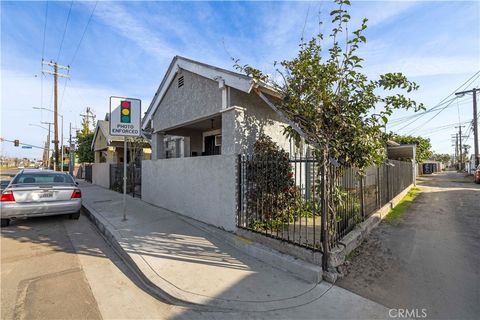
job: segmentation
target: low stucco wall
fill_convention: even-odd
[[[108,163],[94,163],[92,166],[92,183],[101,186],[105,188],[109,188],[110,186],[110,164]]]
[[[236,155],[217,155],[213,156],[178,158],[142,161],[142,200],[155,205],[230,231],[236,230]]]

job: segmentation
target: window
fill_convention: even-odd
[[[184,84],[184,76],[180,76],[178,79],[178,88],[182,87]]]
[[[222,135],[216,135],[215,138],[215,146],[221,146],[222,144]]]
[[[17,176],[13,182],[13,184],[23,184],[23,183],[27,184],[58,183],[73,183],[73,179],[69,175],[62,173],[24,173]]]

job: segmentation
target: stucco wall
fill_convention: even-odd
[[[253,150],[253,146],[258,137],[263,133],[271,137],[279,146],[287,151],[290,149],[290,140],[283,135],[283,129],[286,124],[281,119],[279,115],[274,111],[257,95],[253,93],[247,94],[232,88],[230,97],[231,105],[241,107],[235,111],[235,124],[231,124],[232,119],[228,119],[231,115],[226,116],[226,111],[222,117],[222,125],[225,126],[235,127],[235,143],[241,146],[239,152],[244,153],[251,153]],[[228,120],[231,122],[227,124]]]
[[[108,163],[94,163],[92,166],[92,183],[103,187],[108,188],[110,187],[110,164]]]
[[[187,71],[183,70],[181,74],[177,74],[165,94],[157,110],[153,115],[153,127],[155,131],[162,130],[217,113],[221,109],[222,97],[222,92],[216,81],[202,77]],[[184,85],[178,89],[178,77],[184,76]]]
[[[146,160],[142,162],[142,200],[155,205],[230,231],[235,230],[236,222],[236,156],[217,155],[212,156],[152,160]]]

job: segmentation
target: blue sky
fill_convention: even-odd
[[[329,13],[333,7],[332,2],[100,2],[49,2],[43,57],[47,60],[58,60],[59,64],[71,65],[70,80],[59,80],[60,113],[64,115],[66,136],[69,121],[74,127],[80,125],[80,115],[88,105],[95,111],[98,119],[103,118],[108,109],[108,102],[111,95],[142,98],[143,110],[147,108],[173,56],[180,55],[229,69],[233,69],[230,57],[234,57],[274,75],[273,61],[294,57],[303,30],[306,39],[320,31],[328,32]],[[434,106],[480,69],[480,2],[441,1],[403,2],[380,1],[353,1],[350,11],[353,18],[351,29],[364,17],[368,17],[367,44],[362,50],[365,71],[372,79],[385,72],[403,72],[420,85],[420,90],[412,96],[429,107]],[[7,139],[16,139],[35,145],[43,145],[47,132],[41,128],[28,125],[52,120],[51,113],[32,110],[33,106],[52,107],[52,76],[41,74],[46,2],[1,2],[1,136]],[[436,152],[452,153],[450,138],[456,124],[472,120],[471,97],[467,96],[454,103],[429,122],[432,115],[427,115],[399,132],[429,136]],[[41,157],[41,151],[14,148],[12,143],[2,143],[2,153],[11,156]],[[96,8],[74,60],[74,54],[91,13]],[[406,122],[393,122],[392,130],[401,128]],[[412,113],[397,112],[392,119],[403,117]],[[469,88],[480,85],[478,78]],[[65,31],[66,22],[71,5],[71,14]],[[65,36],[59,56],[62,37],[65,32]],[[470,134],[469,145],[474,143]]]

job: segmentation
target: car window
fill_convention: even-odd
[[[14,179],[13,184],[42,184],[46,183],[50,184],[61,183],[74,183],[72,178],[68,175],[61,173],[21,173]]]

